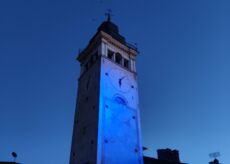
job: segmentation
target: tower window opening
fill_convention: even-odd
[[[85,125],[83,128],[82,134],[85,135],[86,133],[86,131],[87,127]]]
[[[99,55],[94,55],[93,58],[94,62],[97,60],[98,56]]]
[[[90,57],[90,64],[92,65],[94,63],[95,59],[94,60],[94,55]]]
[[[120,53],[116,53],[115,60],[116,63],[121,64],[122,64],[122,57]]]
[[[96,51],[93,56],[97,57],[98,55],[98,51]]]
[[[113,53],[110,49],[109,51],[108,49],[107,56],[110,60],[113,60],[114,52]]]
[[[95,62],[98,58],[98,54],[99,56],[98,51],[97,51],[92,55],[93,57],[93,61]]]
[[[129,65],[129,60],[125,59],[124,60],[124,67],[128,69],[130,68]]]
[[[88,70],[89,68],[89,63],[86,63],[85,66],[85,70]]]

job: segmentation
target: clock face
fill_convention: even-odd
[[[109,74],[110,80],[113,86],[118,90],[122,92],[128,92],[131,88],[131,82],[129,78],[126,74],[126,73],[121,70],[117,69],[112,69]]]

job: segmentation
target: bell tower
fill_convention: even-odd
[[[80,62],[81,68],[80,76],[78,80],[78,89],[74,124],[70,160],[70,164],[143,164],[139,108],[137,77],[135,61],[138,52],[137,48],[127,43],[124,37],[119,34],[118,26],[111,22],[110,18],[110,14],[108,14],[108,19],[100,25],[96,33],[89,42],[86,48],[78,55],[77,60]]]

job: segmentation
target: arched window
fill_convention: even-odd
[[[116,53],[115,56],[115,62],[119,64],[122,64],[122,57],[120,53]]]
[[[130,60],[124,59],[124,67],[128,69],[130,69],[130,65],[129,61]]]
[[[107,56],[110,60],[114,60],[113,59],[114,52],[110,50],[108,50],[107,55]]]

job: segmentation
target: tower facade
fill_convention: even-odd
[[[135,62],[136,57],[138,53],[137,49],[133,46],[127,43],[124,37],[120,35],[118,27],[108,19],[100,25],[96,33],[83,51],[79,53],[78,60],[81,66],[81,71],[78,83],[78,87],[76,109],[74,124],[70,160],[70,164],[142,164],[143,162],[141,138],[140,121],[138,95],[137,76]]]

